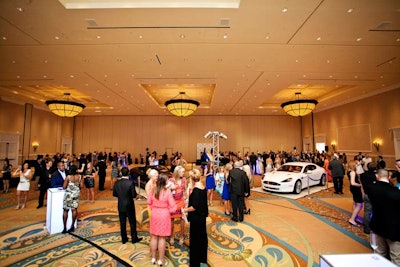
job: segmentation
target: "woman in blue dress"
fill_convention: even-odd
[[[215,183],[214,172],[215,174],[214,168],[212,165],[211,161],[209,161],[205,170],[206,180],[207,197],[208,203],[209,206],[213,206],[212,202],[213,194],[214,191],[216,186]]]
[[[225,179],[223,184],[222,199],[224,202],[225,214],[226,216],[230,216],[231,212],[230,201],[231,197],[230,199],[229,185],[227,180],[229,173],[230,170],[232,170],[232,165],[231,163],[227,163],[224,170],[225,172]]]

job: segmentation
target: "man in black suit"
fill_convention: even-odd
[[[368,186],[369,191],[368,195],[372,204],[373,209],[373,213],[370,226],[373,233],[376,234],[377,243],[378,247],[375,251],[379,254],[390,259],[394,263],[400,267],[400,204],[400,191],[389,183],[388,171],[384,169],[379,169],[376,176],[378,181]]]
[[[99,191],[104,191],[104,186],[106,177],[106,173],[107,165],[103,156],[101,155],[99,155],[99,161],[96,166],[98,171],[99,179]]]
[[[136,215],[135,210],[134,199],[137,195],[134,184],[129,180],[129,171],[127,167],[123,167],[121,170],[122,177],[115,184],[113,190],[113,196],[118,198],[118,208],[120,224],[120,230],[122,243],[125,244],[128,240],[126,226],[126,219],[128,218],[130,226],[131,232],[132,243],[140,242],[142,239],[137,236],[136,223]]]
[[[240,162],[236,161],[234,164],[234,168],[229,172],[228,180],[229,186],[229,190],[231,197],[232,206],[233,214],[232,220],[237,222],[238,221],[242,222],[244,217],[243,213],[244,209],[244,199],[245,195],[248,195],[249,191],[249,181],[245,172],[239,168],[242,167]],[[239,216],[237,215],[239,211]]]

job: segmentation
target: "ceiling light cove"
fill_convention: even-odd
[[[128,8],[239,8],[240,4],[240,0],[187,0],[183,1],[151,0],[121,0],[117,1],[109,0],[58,0],[66,9],[95,9]]]

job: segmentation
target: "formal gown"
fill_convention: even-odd
[[[189,207],[193,207],[195,210],[188,213],[188,219],[190,222],[190,242],[189,259],[191,267],[199,267],[201,263],[207,263],[207,259],[208,239],[206,225],[206,219],[208,215],[207,196],[207,190],[195,187],[190,195],[189,200]]]

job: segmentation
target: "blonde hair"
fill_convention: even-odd
[[[354,161],[350,161],[348,164],[348,168],[351,170],[355,170],[356,168],[356,162]]]
[[[190,172],[190,177],[193,182],[197,182],[200,181],[201,175],[200,171],[197,169],[193,169],[191,173]]]
[[[227,163],[225,166],[225,170],[228,171],[232,170],[233,168],[232,164],[231,163]]]
[[[185,168],[181,166],[176,166],[175,168],[172,176],[174,176],[172,177],[176,179],[180,178],[179,173],[181,170],[185,171]]]

